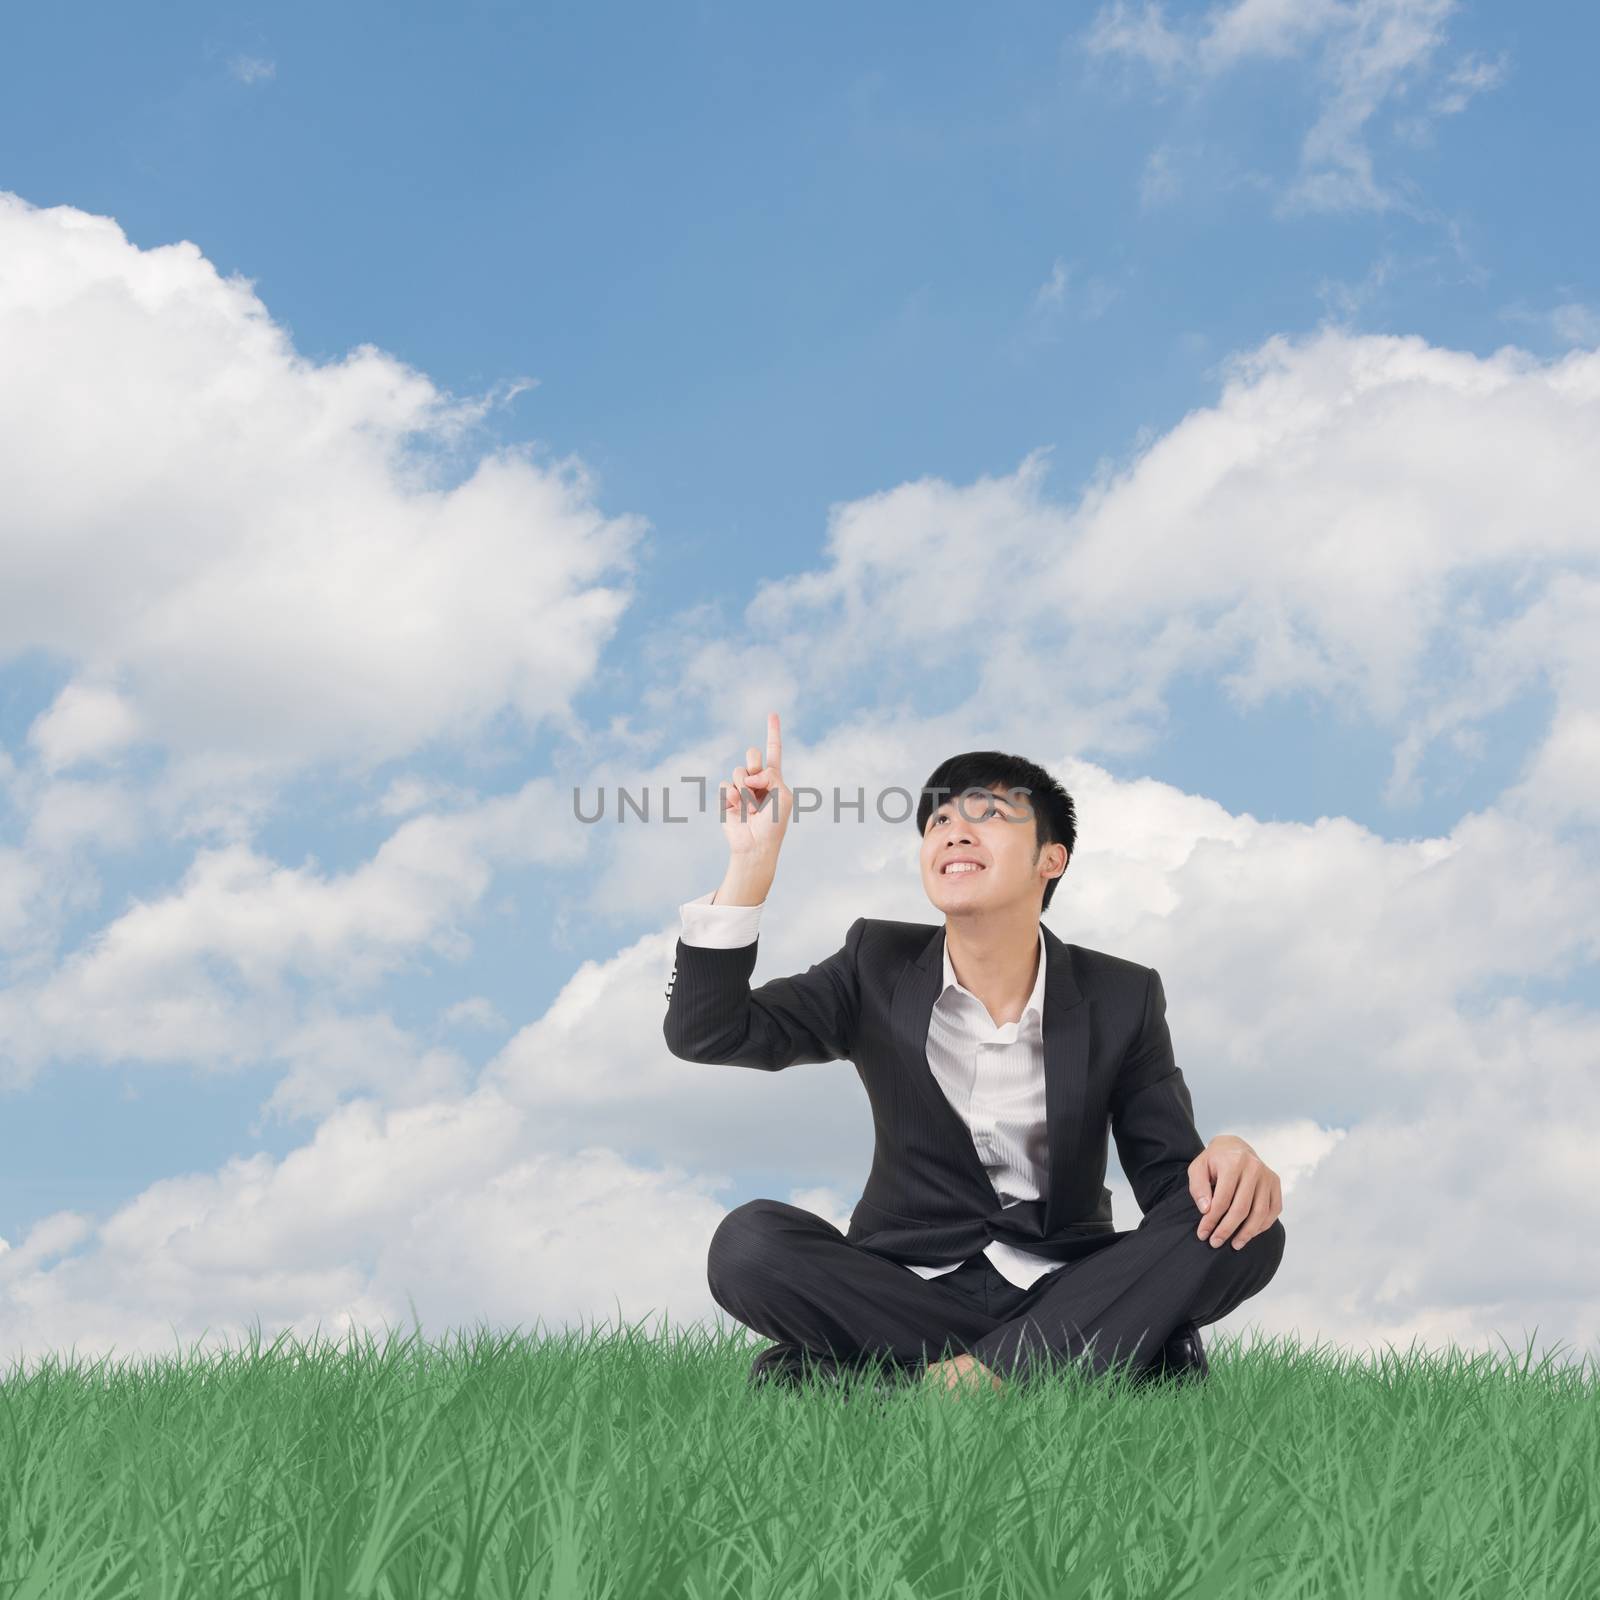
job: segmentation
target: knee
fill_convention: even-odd
[[[1256,1273],[1258,1287],[1267,1284],[1275,1274],[1282,1259],[1286,1235],[1281,1220],[1275,1220],[1271,1225],[1249,1241],[1237,1252]]]
[[[709,1246],[707,1268],[708,1282],[713,1291],[746,1276],[752,1263],[770,1255],[773,1226],[780,1203],[766,1198],[755,1198],[730,1210],[714,1230]]]
[[[1219,1246],[1213,1246],[1209,1239],[1195,1238],[1196,1246],[1213,1259],[1220,1257],[1233,1257],[1252,1272],[1262,1284],[1270,1280],[1275,1273],[1282,1259],[1286,1236],[1281,1220],[1275,1220],[1272,1224],[1250,1239],[1241,1248],[1235,1249],[1230,1239]]]
[[[1269,1278],[1275,1273],[1282,1259],[1286,1236],[1281,1220],[1275,1220],[1253,1243],[1259,1244],[1265,1247],[1263,1251],[1264,1264]],[[1246,1251],[1250,1248],[1247,1244]]]

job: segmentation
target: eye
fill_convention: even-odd
[[[970,820],[987,821],[1000,814],[998,803],[991,802],[986,809]],[[940,812],[931,819],[929,826],[930,831],[940,823],[949,819],[949,812]]]

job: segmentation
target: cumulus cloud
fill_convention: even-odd
[[[685,645],[677,670],[708,702],[717,726],[760,726],[768,697],[829,696],[869,675],[884,698],[916,692],[936,668],[977,708],[1012,707],[1080,748],[1146,749],[1162,729],[1165,690],[1183,673],[1214,677],[1242,710],[1301,696],[1333,715],[1368,718],[1394,740],[1387,803],[1416,800],[1424,754],[1560,676],[1566,700],[1592,707],[1593,678],[1586,678],[1600,466],[1587,443],[1600,419],[1600,353],[1579,350],[1547,363],[1509,346],[1485,358],[1431,346],[1418,337],[1356,336],[1330,329],[1299,341],[1276,337],[1229,362],[1217,404],[1195,411],[1124,464],[1108,463],[1070,506],[1044,493],[1048,450],[1033,451],[1012,474],[958,487],[928,477],[831,509],[826,567],[760,586],[738,637]],[[1600,791],[1586,787],[1517,803],[1591,816]],[[728,671],[756,652],[761,673]]]
[[[718,1315],[704,1282],[703,1241],[723,1210],[706,1195],[711,1181],[677,1172],[647,1174],[604,1150],[529,1153],[521,1115],[487,1089],[453,1101],[385,1111],[363,1101],[339,1108],[321,1124],[313,1141],[277,1162],[264,1155],[230,1161],[220,1172],[162,1179],[97,1226],[76,1212],[43,1218],[17,1246],[0,1249],[0,1358],[28,1367],[47,1350],[123,1358],[190,1348],[238,1347],[254,1324],[304,1340],[418,1322],[431,1340],[478,1321],[548,1330],[618,1319],[637,1321],[668,1300],[712,1324]]]
[[[625,605],[642,517],[602,515],[581,461],[538,462],[531,447],[479,449],[476,428],[501,396],[458,399],[371,345],[327,364],[302,358],[244,279],[222,279],[191,242],[141,250],[109,219],[0,194],[0,477],[0,650],[53,661],[60,683],[0,772],[23,842],[0,853],[0,940],[11,982],[0,996],[0,1085],[22,1086],[46,1060],[187,1061],[209,1072],[271,1057],[287,1062],[274,1108],[306,1116],[362,1083],[404,1100],[459,1080],[459,1062],[398,1033],[383,1015],[330,1017],[295,1002],[290,980],[307,979],[346,1000],[424,953],[459,961],[469,943],[461,926],[499,867],[561,860],[584,841],[551,832],[540,780],[496,800],[394,780],[379,809],[436,808],[400,826],[367,865],[344,874],[278,865],[249,842],[290,783],[314,771],[352,778],[426,748],[476,752],[509,717],[525,731],[563,727]],[[61,929],[98,902],[96,859],[183,838],[202,841],[180,885],[114,914],[82,948],[60,956]]]
[[[705,697],[712,727],[759,729],[767,704],[798,704],[817,735],[785,738],[789,780],[872,794],[895,782],[913,786],[950,750],[992,744],[1045,758],[1079,797],[1085,837],[1065,894],[1075,941],[1145,959],[1166,974],[1173,1025],[1209,1131],[1257,1127],[1267,1160],[1300,1162],[1286,1285],[1249,1318],[1361,1346],[1390,1341],[1484,1345],[1531,1328],[1584,1351],[1595,1312],[1594,1202],[1569,1135],[1594,1112],[1594,1017],[1581,1005],[1526,997],[1591,975],[1600,938],[1592,841],[1600,800],[1600,584],[1596,580],[1600,355],[1589,349],[1544,362],[1510,346],[1484,358],[1397,338],[1324,331],[1300,342],[1277,338],[1231,362],[1219,398],[1096,479],[1071,505],[1045,495],[1043,451],[1006,476],[956,486],[931,478],[833,508],[825,565],[760,587],[736,636],[685,642],[675,667]],[[1137,753],[1160,735],[1167,692],[1180,676],[1219,682],[1243,710],[1297,698],[1332,721],[1388,730],[1394,757],[1383,800],[1403,806],[1422,797],[1426,756],[1438,745],[1477,760],[1509,707],[1548,698],[1548,713],[1509,724],[1513,782],[1438,838],[1385,840],[1344,819],[1266,824],[1155,784],[1118,785],[1068,752],[1088,746]],[[766,926],[779,946],[765,972],[792,970],[832,948],[853,914],[925,919],[909,832],[816,827],[787,846],[786,866],[806,896]],[[643,835],[619,841],[596,896],[611,903],[642,882],[667,894]],[[780,1123],[819,1153],[839,1149],[831,1092],[786,1101]],[[874,683],[874,709],[831,725],[824,708],[862,680]],[[1509,1287],[1495,1267],[1532,1228],[1532,1266]],[[685,896],[715,882],[715,838],[689,874],[674,871]],[[653,777],[707,768],[707,748],[663,763]],[[919,689],[948,708],[916,719],[904,707]],[[586,1098],[569,1126],[592,1126],[600,1108]],[[630,1092],[664,1106],[646,1077]],[[1509,1216],[1494,1194],[1522,1196]],[[846,1148],[860,1171],[869,1146]]]
[[[9,489],[0,513],[0,636],[10,657],[37,650],[71,664],[70,676],[27,734],[44,782],[90,764],[121,771],[142,751],[161,750],[169,766],[149,787],[152,824],[203,792],[212,804],[231,794],[244,815],[253,797],[318,762],[356,772],[438,740],[470,744],[507,707],[528,730],[561,722],[626,604],[633,550],[645,521],[597,511],[593,477],[576,459],[539,463],[531,446],[474,452],[474,429],[500,397],[458,399],[370,344],[320,365],[301,356],[244,279],[223,279],[191,242],[140,250],[111,219],[0,195],[0,343],[8,379],[0,396],[0,467]]]
[[[1283,1177],[1292,1251],[1271,1294],[1229,1318],[1228,1331],[1322,1338],[1357,1348],[1386,1340],[1491,1344],[1537,1323],[1547,1340],[1593,1326],[1600,1219],[1580,1135],[1600,1110],[1591,1065],[1599,1039],[1592,1014],[1493,991],[1592,959],[1596,935],[1593,853],[1563,848],[1488,812],[1435,839],[1389,841],[1346,821],[1266,823],[1153,780],[1121,781],[1089,763],[1046,756],[1079,801],[1083,842],[1048,919],[1070,942],[1136,956],[1163,972],[1175,1042],[1204,1134],[1242,1132]],[[817,1212],[844,1227],[871,1156],[870,1110],[847,1062],[771,1074],[678,1062],[658,1044],[671,927],[576,970],[545,1014],[521,1028],[465,1092],[388,1110],[363,1099],[331,1111],[302,1150],[156,1184],[101,1225],[71,1212],[43,1220],[0,1265],[5,1338],[32,1350],[130,1337],[154,1349],[173,1335],[234,1337],[254,1314],[306,1332],[404,1320],[412,1303],[432,1331],[482,1319],[529,1328],[662,1314],[679,1326],[719,1320],[704,1283],[704,1254],[731,1168],[805,1173]],[[806,840],[825,875],[795,855],[766,914],[758,977],[799,969],[836,946],[853,915],[919,916],[911,830],[895,851],[880,834],[847,828]],[[860,772],[893,777],[927,731],[918,727]],[[849,732],[790,763],[839,770]],[[1138,1213],[1113,1157],[1112,1196],[1120,1226],[1134,1227]],[[999,721],[1000,743],[1023,731]]]
[[[733,1168],[801,1175],[816,1210],[843,1226],[872,1155],[869,1107],[846,1062],[768,1074],[675,1061],[659,1036],[678,902],[713,886],[722,868],[719,832],[683,791],[683,774],[716,778],[773,703],[785,708],[790,781],[868,797],[865,820],[814,815],[794,827],[763,930],[759,977],[800,969],[836,948],[856,915],[932,920],[916,875],[914,828],[873,818],[871,797],[976,744],[1023,750],[1057,771],[1079,800],[1082,843],[1047,919],[1063,938],[1157,966],[1203,1132],[1242,1131],[1284,1176],[1290,1250],[1275,1288],[1229,1321],[1357,1345],[1390,1338],[1489,1344],[1528,1325],[1581,1343],[1595,1320],[1600,1220],[1577,1134],[1597,1116],[1593,1010],[1547,990],[1587,974],[1600,947],[1592,829],[1600,783],[1595,432],[1600,355],[1463,354],[1404,337],[1277,338],[1229,363],[1217,398],[1066,499],[1045,493],[1046,451],[966,485],[928,478],[833,508],[817,568],[760,586],[734,628],[682,622],[646,643],[639,722],[704,697],[704,728],[669,742],[626,726],[579,732],[586,783],[678,788],[684,827],[585,828],[572,816],[565,772],[490,802],[423,779],[394,781],[370,809],[393,825],[370,861],[340,872],[280,863],[244,833],[235,773],[290,774],[344,739],[403,751],[473,708],[561,718],[583,671],[534,689],[508,624],[482,641],[474,568],[432,561],[428,531],[477,540],[491,586],[524,570],[516,537],[593,539],[540,594],[595,653],[604,647],[628,536],[528,460],[508,465],[488,502],[428,477],[403,440],[453,406],[375,351],[333,370],[298,363],[238,285],[191,297],[137,268],[153,329],[136,348],[201,376],[210,425],[161,387],[135,451],[95,390],[107,486],[40,428],[51,472],[22,462],[28,519],[102,558],[68,565],[49,539],[6,540],[33,606],[0,598],[74,667],[39,734],[3,770],[30,832],[0,857],[0,929],[18,958],[0,1017],[8,1062],[281,1059],[277,1110],[318,1119],[302,1148],[159,1181],[103,1219],[62,1211],[0,1251],[0,1349],[152,1349],[261,1321],[301,1333],[421,1316],[425,1325],[713,1318],[703,1259]],[[1482,753],[1497,712],[1539,694],[1549,713],[1516,729],[1518,769],[1497,797],[1433,837],[1389,839],[1348,819],[1266,820],[1152,779],[1122,780],[1083,751],[1136,756],[1159,736],[1173,684],[1194,676],[1221,684],[1242,711],[1285,698],[1391,738],[1390,800],[1415,798],[1435,744]],[[421,957],[467,954],[466,920],[509,868],[583,862],[593,917],[652,925],[576,971],[482,1068],[389,1020],[379,990]],[[310,504],[333,534],[294,548],[353,596],[371,551],[370,505],[411,535],[379,545],[440,608],[476,663],[424,707],[386,620],[353,604],[348,623],[376,654],[361,692],[327,668],[351,660],[312,613],[323,674],[306,730],[276,706],[310,681],[282,638],[243,614],[279,615],[298,568],[263,562],[263,539],[199,529],[291,527]],[[91,912],[98,900],[67,844],[151,812],[151,792],[230,820],[169,888],[119,908],[65,960],[35,934],[41,901]],[[201,660],[219,684],[178,696],[151,611],[186,617],[231,601],[258,686],[201,632]],[[77,769],[145,741],[191,763],[177,790],[129,763],[103,777]],[[77,317],[114,329],[134,294],[112,274],[59,329],[70,357]],[[284,465],[248,470],[240,433],[253,393]],[[60,228],[127,265],[121,234],[70,217]],[[228,469],[199,502],[172,484],[212,458]],[[238,348],[207,368],[204,329],[221,327]],[[162,269],[182,285],[207,277],[181,249]],[[224,762],[207,765],[218,708],[230,706]],[[1121,1180],[1112,1184],[1120,1226],[1138,1220]],[[35,401],[64,412],[35,359]],[[453,1021],[494,1020],[465,1001]]]
[[[112,1066],[178,1062],[214,1074],[269,1060],[284,1063],[285,1075],[266,1106],[269,1112],[303,1116],[325,1112],[346,1092],[364,1089],[404,1103],[461,1082],[462,1065],[451,1053],[410,1036],[381,1013],[359,1015],[344,1009],[433,956],[459,965],[473,949],[465,927],[500,871],[531,865],[554,866],[576,860],[588,840],[580,833],[551,827],[561,803],[549,780],[538,777],[511,794],[445,813],[430,812],[401,823],[370,860],[344,873],[280,865],[246,843],[199,849],[177,885],[112,917],[85,945],[51,966],[39,958],[0,993],[0,1087],[25,1087],[50,1060],[82,1059]],[[37,877],[22,877],[23,888],[40,892]]]

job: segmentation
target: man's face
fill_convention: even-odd
[[[989,910],[1021,905],[1037,908],[1046,878],[1065,854],[1061,845],[1048,845],[1035,861],[1036,826],[1027,794],[997,785],[990,791],[974,790],[943,798],[932,812],[925,826],[920,858],[924,889],[934,906],[946,913],[978,908]],[[955,862],[972,861],[976,866],[951,870]]]

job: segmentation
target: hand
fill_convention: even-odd
[[[746,764],[734,768],[731,781],[719,783],[719,811],[731,858],[744,866],[774,865],[794,806],[794,796],[781,775],[781,735],[778,713],[770,712],[768,719],[766,759],[754,745],[747,749]]]
[[[1236,1249],[1271,1226],[1282,1211],[1282,1186],[1279,1176],[1262,1162],[1248,1142],[1235,1135],[1218,1135],[1188,1167],[1190,1193],[1203,1214],[1197,1234],[1218,1249],[1230,1236]]]
[[[950,1360],[930,1363],[921,1381],[932,1388],[951,1391],[963,1388],[971,1390],[987,1379],[996,1392],[1005,1390],[1003,1380],[969,1354],[963,1352]]]

